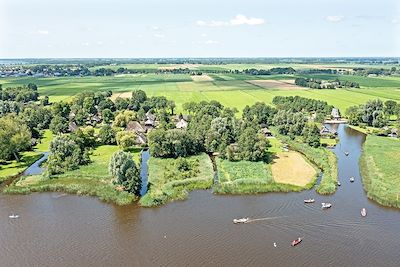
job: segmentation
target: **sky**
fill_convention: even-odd
[[[195,57],[381,57],[400,57],[400,0],[196,0],[55,0],[0,0],[0,58],[103,58],[118,57],[122,58]]]

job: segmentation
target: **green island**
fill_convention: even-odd
[[[369,197],[384,205],[399,207],[398,197],[399,187],[396,182],[394,161],[383,161],[384,158],[396,158],[400,112],[399,100],[400,74],[396,66],[349,62],[341,63],[329,62],[323,67],[320,63],[266,62],[253,62],[232,62],[216,63],[209,59],[199,63],[170,62],[166,64],[121,62],[115,63],[77,62],[72,69],[70,64],[42,62],[10,67],[2,66],[0,72],[9,73],[11,67],[14,75],[0,77],[0,181],[13,180],[11,184],[4,187],[4,192],[25,194],[30,192],[53,191],[95,196],[104,201],[125,205],[136,202],[141,206],[150,207],[188,198],[190,190],[211,189],[214,194],[248,194],[301,191],[313,188],[320,194],[334,194],[338,184],[337,160],[335,154],[325,147],[333,147],[339,142],[334,133],[325,130],[323,124],[325,120],[347,121],[351,127],[368,134],[360,164],[365,189]],[[141,151],[148,148],[151,155],[148,161],[148,191],[141,196],[142,180],[140,173],[142,166]],[[42,174],[21,176],[23,171],[45,153],[50,152],[49,159],[41,165]],[[315,186],[321,172],[323,173],[319,184]]]

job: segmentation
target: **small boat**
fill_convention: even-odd
[[[296,239],[291,242],[291,246],[295,246],[301,243],[302,241],[302,240],[300,237]]]
[[[312,198],[308,199],[306,199],[305,198],[304,203],[314,203],[315,201],[315,199],[310,199]]]
[[[351,181],[349,182],[354,182],[355,180],[354,176],[353,178],[352,176],[349,180]]]
[[[349,152],[347,151],[343,153],[347,156],[349,155]]]
[[[338,180],[337,185],[340,186],[341,186],[341,184]]]
[[[233,223],[236,224],[243,223],[247,223],[249,220],[249,218],[243,218],[239,219],[233,219]]]
[[[277,245],[275,241],[274,244],[273,244],[276,249]]]
[[[362,208],[361,211],[361,216],[364,217],[367,215],[367,212],[365,208]]]
[[[332,207],[332,204],[330,203],[321,203],[322,207],[321,205],[322,209],[327,209]]]
[[[10,219],[15,219],[19,218],[19,215],[15,214],[12,214],[10,215],[9,216]]]

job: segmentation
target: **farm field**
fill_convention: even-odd
[[[137,89],[143,90],[150,96],[164,96],[176,102],[178,112],[182,111],[182,104],[189,101],[216,100],[228,107],[235,107],[239,110],[258,101],[265,102],[271,104],[273,97],[295,95],[327,101],[328,103],[337,107],[343,112],[350,106],[364,103],[368,100],[379,98],[385,101],[389,99],[400,101],[400,77],[370,77],[327,75],[313,75],[313,77],[324,79],[334,79],[338,77],[342,80],[354,81],[360,83],[361,89],[338,89],[334,90],[326,89],[317,90],[313,89],[289,90],[281,86],[282,82],[275,82],[267,80],[293,80],[295,76],[287,75],[255,76],[227,73],[229,74],[210,74],[209,77],[215,80],[206,79],[202,81],[193,81],[189,74],[138,74],[122,75],[111,77],[69,77],[47,78],[4,78],[0,80],[3,87],[26,84],[32,82],[38,85],[40,94],[49,96],[52,102],[64,100],[68,101],[77,93],[85,91],[91,91],[112,90],[116,96]],[[269,84],[268,88],[261,87],[259,82]],[[274,82],[278,85],[273,86]]]

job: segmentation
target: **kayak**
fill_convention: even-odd
[[[291,242],[291,246],[295,246],[301,243],[302,241],[302,240],[300,237],[296,239]]]

